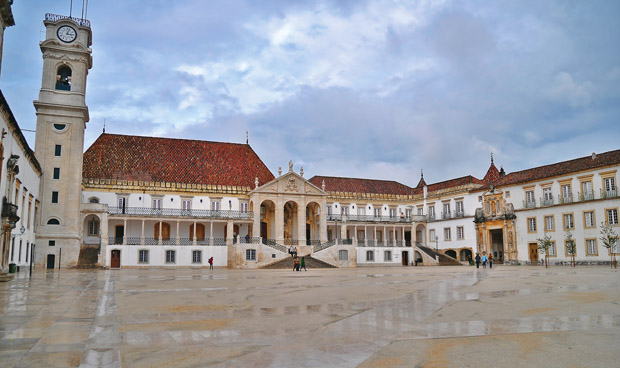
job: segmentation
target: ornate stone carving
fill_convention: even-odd
[[[291,159],[289,162],[289,172],[292,172],[293,170],[293,162]]]
[[[292,178],[287,179],[287,181],[284,187],[284,191],[289,192],[297,192],[298,190],[297,184],[295,179],[291,177]]]
[[[258,177],[255,177],[254,184],[255,184],[255,188],[258,188],[259,184],[259,180]]]
[[[322,190],[325,191],[325,186],[326,188],[325,184],[325,182],[323,179],[322,181]]]

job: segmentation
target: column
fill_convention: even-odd
[[[325,243],[327,240],[327,209],[326,211],[327,205],[325,201],[321,202],[319,212],[320,210],[319,217],[319,239],[321,243]],[[335,231],[334,234],[335,236]]]
[[[284,215],[284,210],[283,205],[281,199],[279,199],[275,201],[275,211],[275,239],[278,244],[283,244],[284,237],[284,233],[283,229],[284,221],[283,217]]]
[[[179,235],[180,224],[179,220],[177,220],[176,225],[176,236],[175,241],[176,245],[180,245],[180,233]]]
[[[214,245],[213,228],[213,221],[210,221],[210,231],[209,235],[210,235],[209,239],[209,243],[212,247]]]
[[[368,240],[367,227],[365,224],[364,229],[364,246],[367,246],[368,244]]]
[[[233,236],[234,226],[232,220],[228,220],[226,224],[227,228],[227,232],[226,243],[228,245],[232,245],[233,243]]]
[[[128,220],[124,219],[123,228],[124,229],[123,236],[123,245],[126,245],[127,243],[126,238],[127,240],[127,231],[128,233],[127,225],[127,221]]]
[[[503,257],[502,261],[505,260],[512,260],[508,257],[510,257],[510,249],[508,249],[507,244],[508,233],[507,226],[507,220],[503,220],[502,233],[502,239]],[[558,251],[558,246],[556,242],[556,254]]]
[[[162,245],[162,221],[159,221],[159,228],[158,245]]]
[[[298,203],[297,218],[297,237],[300,246],[306,246],[306,218],[305,207],[302,203]]]
[[[258,202],[258,207],[256,201],[254,204],[253,213],[252,237],[259,237],[261,236],[260,231],[260,223],[261,219],[260,208],[260,202]]]
[[[145,221],[146,220],[142,219],[141,224],[141,235],[140,242],[143,246],[145,243],[145,225]]]
[[[340,239],[346,239],[346,234],[347,226],[346,222],[343,222],[341,227],[340,230]]]
[[[196,223],[194,220],[193,225],[193,236],[192,243],[195,247],[197,244],[197,236],[196,231],[197,225],[196,227]]]

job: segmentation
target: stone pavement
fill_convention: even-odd
[[[87,270],[35,271],[30,279],[26,272],[18,273],[13,281],[0,285],[0,367],[303,367],[620,367],[620,273],[607,267],[555,267],[497,266],[490,270],[456,267],[372,267],[352,269],[310,269],[307,273],[286,270],[168,269],[96,271]]]

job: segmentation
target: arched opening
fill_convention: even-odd
[[[85,244],[100,244],[100,220],[98,216],[92,214],[85,217],[83,225],[83,240]]]
[[[162,222],[161,225],[161,235],[162,241],[166,241],[170,240],[170,224],[168,223]],[[160,236],[160,231],[159,233],[160,227],[160,223],[155,223],[154,226],[154,236],[157,240]]]
[[[60,225],[60,221],[58,219],[52,218],[47,221],[47,225]]]
[[[423,260],[422,256],[418,251],[414,251],[414,262],[416,266],[420,264],[423,264]]]
[[[270,200],[266,200],[261,203],[260,208],[260,217],[261,221],[260,226],[260,237],[264,239],[268,239],[275,240],[275,203]]]
[[[298,209],[299,207],[297,203],[292,201],[287,201],[284,206],[283,222],[284,234],[284,245],[298,245],[294,243],[298,240],[297,233],[298,235]]]
[[[199,241],[204,241],[205,239],[205,226],[202,224],[198,224],[197,222],[196,227],[196,240]],[[189,239],[193,241],[194,237],[194,224],[189,225]]]
[[[318,242],[320,242],[320,205],[315,202],[310,202],[306,207],[306,234],[307,245],[313,245]]]
[[[88,201],[90,203],[100,203],[99,198],[95,197],[90,197]]]
[[[416,237],[415,242],[420,244],[424,246],[426,246],[426,227],[422,224],[418,224],[416,227]]]
[[[469,249],[462,249],[460,252],[460,261],[469,261],[471,258],[472,260],[472,251]]]
[[[57,71],[56,80],[56,84],[55,89],[60,90],[71,91],[71,80],[72,72],[71,68],[66,65],[61,65]]]
[[[452,250],[448,250],[444,253],[448,256],[456,259],[457,253],[456,255],[456,251]]]

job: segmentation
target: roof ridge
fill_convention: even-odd
[[[249,146],[249,144],[243,143],[229,142],[209,140],[203,140],[184,138],[169,137],[149,136],[137,135],[125,134],[105,133],[101,133],[99,137],[104,136],[102,135],[111,136],[130,137],[134,138],[155,139],[183,141],[196,142],[210,143],[225,144],[245,146]]]

